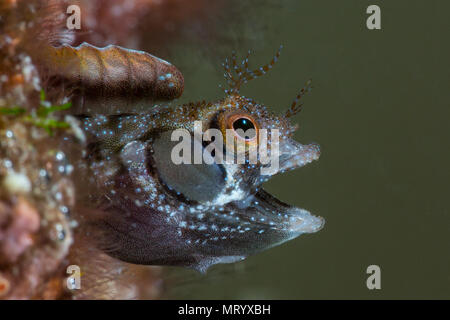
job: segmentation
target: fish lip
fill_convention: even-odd
[[[286,171],[296,169],[306,165],[314,161],[319,159],[321,152],[320,146],[316,143],[312,143],[307,145],[304,145],[294,140],[289,138],[281,142],[279,148],[279,169],[277,173],[282,173]]]
[[[270,226],[272,230],[286,233],[286,238],[281,242],[284,242],[294,238],[304,233],[314,233],[319,231],[324,227],[325,219],[319,216],[315,216],[308,211],[302,208],[292,206],[285,203],[276,198],[261,188],[254,196],[257,204],[254,209],[262,215],[276,224]],[[267,222],[265,226],[269,226]]]
[[[299,234],[306,233],[314,233],[320,231],[324,226],[326,220],[322,217],[313,215],[308,211],[304,209],[296,207],[291,208],[296,213],[290,213],[297,217],[299,221],[295,221],[291,222],[291,227],[294,232],[299,232]]]

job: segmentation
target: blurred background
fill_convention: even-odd
[[[250,64],[255,66],[269,61],[281,43],[285,45],[281,57],[274,69],[265,77],[252,81],[242,90],[244,94],[278,111],[284,111],[307,79],[313,78],[314,91],[305,97],[303,111],[295,118],[300,125],[295,138],[302,143],[318,142],[322,148],[322,156],[318,161],[298,170],[276,177],[265,185],[268,191],[287,203],[304,208],[326,219],[325,228],[318,233],[304,236],[233,265],[215,266],[205,275],[172,267],[166,275],[169,284],[166,298],[220,299],[224,298],[247,299],[336,299],[359,298],[363,299],[450,298],[450,216],[448,206],[450,171],[449,125],[450,45],[448,40],[450,3],[443,1],[375,1],[347,0],[343,1],[283,0],[279,1],[251,1],[243,5],[234,4],[234,20],[215,21],[219,32],[227,41],[190,42],[189,35],[182,36],[169,50],[170,60],[183,71],[186,87],[181,102],[202,99],[213,100],[223,96],[217,84],[223,83],[221,63],[233,50],[242,55],[252,49]],[[366,26],[366,9],[371,3],[381,7],[381,30],[368,30]],[[366,268],[373,264],[381,267],[381,290],[368,290],[366,286]]]

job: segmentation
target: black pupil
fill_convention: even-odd
[[[256,133],[254,124],[249,119],[245,118],[240,118],[233,122],[233,129],[239,133],[239,135],[243,138],[248,139],[252,139],[255,135]],[[236,130],[240,129],[244,132],[240,132]],[[251,130],[249,129],[254,129],[248,132],[247,131],[247,130]]]

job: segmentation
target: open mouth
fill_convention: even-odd
[[[236,237],[242,240],[260,239],[259,246],[263,249],[269,248],[295,238],[304,233],[313,233],[319,231],[324,225],[325,221],[323,218],[313,215],[307,210],[289,205],[279,200],[267,192],[263,188],[257,187],[243,199],[232,201],[224,205],[222,212],[215,214],[213,220],[218,225],[227,226],[231,230],[236,229],[240,234]],[[274,168],[271,173],[261,176],[263,178],[256,184],[258,185],[268,180],[271,176],[301,167],[319,158],[320,154],[320,147],[316,144],[303,145],[289,138],[280,141],[278,159],[278,166],[273,166]],[[255,251],[259,251],[258,245],[254,244]],[[252,238],[247,234],[253,234]]]
[[[263,190],[259,190],[255,196],[255,209],[258,213],[258,218],[253,220],[258,221],[261,227],[272,231],[284,234],[281,242],[275,243],[273,245],[292,239],[304,233],[313,233],[319,231],[323,226],[325,222],[322,217],[315,216],[306,210],[304,209],[291,206],[279,200]]]
[[[314,216],[307,210],[289,205],[277,199],[261,188],[252,197],[251,204],[246,209],[246,214],[253,228],[260,234],[267,233],[266,236],[270,237],[270,246],[274,246],[297,237],[302,234],[307,233],[313,233],[319,231],[324,225],[325,221],[322,217]],[[316,144],[303,145],[292,139],[287,139],[279,143],[279,164],[278,169],[273,172],[271,176],[301,167],[319,158],[320,154],[320,147]]]
[[[275,198],[260,187],[261,182],[252,183],[232,184],[230,189],[227,184],[234,179],[224,179],[224,173],[235,174],[237,178],[257,178],[260,171],[258,167],[251,171],[243,171],[236,164],[220,166],[216,164],[189,164],[175,165],[171,160],[171,152],[174,142],[170,141],[170,135],[161,134],[153,140],[150,164],[145,163],[148,159],[143,143],[134,141],[126,145],[121,152],[122,164],[134,164],[128,168],[128,173],[137,185],[144,190],[146,181],[152,179],[146,170],[153,170],[165,187],[160,187],[165,191],[158,198],[158,206],[135,206],[133,201],[125,205],[120,203],[121,210],[128,212],[133,207],[133,216],[115,226],[127,249],[118,252],[118,256],[127,261],[151,264],[185,265],[204,272],[212,264],[233,262],[296,238],[302,234],[317,232],[324,226],[324,219],[313,215],[307,210],[289,205]],[[267,179],[276,174],[303,166],[319,158],[320,152],[319,146],[315,144],[303,145],[289,138],[280,141],[279,152],[279,165],[273,173],[263,176]],[[157,243],[160,245],[148,247],[148,243]],[[189,206],[184,202],[184,198],[189,198]],[[144,257],[139,253],[146,251]],[[140,226],[134,229],[132,225]],[[166,257],[168,251],[171,257]]]

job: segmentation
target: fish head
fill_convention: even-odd
[[[122,260],[141,264],[187,266],[204,272],[213,264],[241,261],[246,257],[297,237],[304,233],[314,233],[322,228],[325,221],[304,209],[285,204],[265,191],[261,185],[276,174],[301,167],[319,158],[321,148],[316,144],[303,145],[292,139],[296,127],[290,123],[290,117],[294,112],[294,106],[286,114],[278,115],[271,112],[264,106],[231,90],[225,98],[216,102],[203,102],[157,108],[146,114],[117,116],[100,121],[98,117],[84,123],[86,130],[102,141],[103,158],[95,161],[93,167],[109,173],[108,178],[102,180],[107,190],[103,209],[107,214],[99,224],[108,243],[115,244],[109,253]],[[108,161],[113,162],[111,166],[105,165]]]

